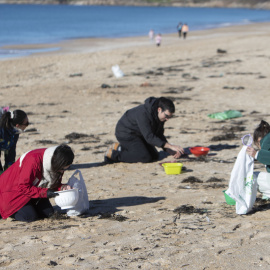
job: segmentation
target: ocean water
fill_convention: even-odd
[[[11,50],[3,49],[3,46],[18,44],[27,44],[50,43],[58,42],[64,40],[80,38],[103,37],[114,38],[121,37],[140,36],[147,35],[150,29],[163,34],[176,32],[176,26],[180,21],[189,25],[190,31],[222,27],[240,24],[245,24],[270,21],[270,10],[237,9],[217,8],[189,8],[167,7],[138,7],[116,6],[82,6],[60,5],[14,5],[0,4],[0,57],[11,57],[20,54],[30,54],[32,51]]]

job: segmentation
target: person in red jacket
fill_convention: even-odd
[[[58,146],[33,150],[24,154],[10,167],[0,176],[0,214],[4,220],[9,217],[12,217],[19,221],[31,222],[41,218],[46,218],[51,216],[54,212],[54,210],[49,200],[49,199],[59,195],[55,191],[71,189],[71,186],[61,184],[63,173],[65,172],[73,162],[74,156],[73,150],[67,145],[63,144]]]

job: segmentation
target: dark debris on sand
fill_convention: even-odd
[[[88,151],[92,149],[93,148],[89,147],[84,146],[84,147],[80,149],[83,151]]]
[[[203,181],[193,176],[190,176],[182,180],[182,183],[203,183]]]
[[[186,91],[189,91],[193,90],[193,87],[183,86],[179,86],[181,87],[169,87],[168,90],[162,92],[162,93],[167,94],[178,94],[182,93]]]
[[[190,205],[186,204],[188,205],[183,205],[178,207],[173,210],[173,212],[180,215],[181,214],[194,214],[192,213],[204,214],[208,212],[208,210],[207,209],[195,208],[194,206]]]
[[[48,140],[36,140],[35,142],[39,144],[47,145],[48,144],[53,144],[57,145],[58,143],[54,141]]]
[[[228,185],[224,184],[220,184],[214,183],[215,184],[206,185],[205,188],[206,189],[210,188],[215,189],[219,189],[220,188],[224,189],[227,188]]]
[[[30,129],[26,129],[25,131],[26,133],[37,132],[37,129],[36,128],[32,128]]]
[[[228,140],[232,140],[237,139],[237,137],[234,132],[230,132],[232,133],[227,133],[223,135],[218,135],[211,138],[211,141],[217,141]]]
[[[56,103],[50,102],[52,103],[39,103],[36,105],[41,106],[54,106],[59,104],[61,103]]]
[[[70,217],[65,214],[58,212],[54,212],[53,215],[50,216],[50,219],[53,220],[63,220],[70,219]]]
[[[242,60],[237,59],[233,61],[215,61],[214,59],[210,59],[208,60],[203,60],[202,63],[202,67],[206,68],[215,67],[224,67],[224,66],[229,64],[242,62]]]
[[[101,213],[98,215],[98,219],[104,219],[115,220],[121,222],[122,222],[128,219],[128,218],[122,215],[107,213]]]
[[[92,138],[96,140],[97,141],[90,141],[93,142],[99,142],[100,140],[98,136],[85,134],[81,133],[79,133],[73,132],[65,136],[65,139],[67,139],[71,141],[72,142],[74,140],[78,140],[84,138]]]
[[[214,177],[209,178],[206,182],[221,182],[225,181],[225,179],[221,179]]]

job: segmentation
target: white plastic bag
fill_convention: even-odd
[[[124,76],[124,74],[118,65],[114,65],[113,67],[112,65],[112,71],[113,73],[116,78],[119,78]]]
[[[86,187],[82,174],[80,170],[76,170],[73,175],[69,178],[69,180],[67,184],[71,186],[73,188],[77,188],[79,192],[79,197],[78,201],[75,206],[67,211],[67,215],[70,216],[75,216],[80,215],[88,211],[89,207],[89,203],[87,191]],[[79,178],[75,177],[79,174]]]
[[[254,163],[254,159],[250,156],[246,154],[247,146],[243,146],[237,157],[237,159],[234,165],[233,169],[231,173],[230,181],[228,191],[227,189],[226,194],[236,201],[236,214],[246,214],[251,211],[256,199],[257,189],[257,179],[256,175],[253,175]]]

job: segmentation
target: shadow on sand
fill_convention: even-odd
[[[97,200],[89,201],[90,208],[88,212],[85,216],[94,216],[103,213],[110,213],[112,214],[123,210],[117,208],[127,206],[133,206],[152,203],[158,202],[158,201],[167,199],[165,198],[167,197],[152,197],[136,196],[132,196],[130,197],[110,198],[111,199]]]
[[[106,165],[106,163],[102,162],[95,162],[97,163],[92,163],[76,164],[72,164],[69,169],[69,170],[84,169],[96,167],[100,167]]]

